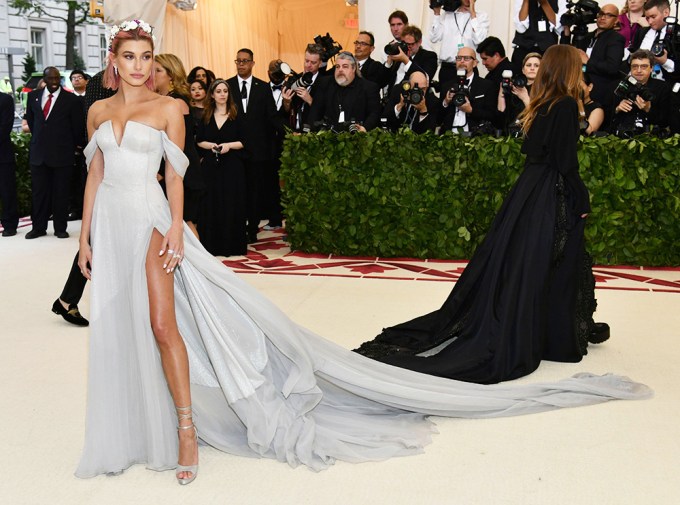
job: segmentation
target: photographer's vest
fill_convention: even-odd
[[[529,27],[523,34],[516,31],[512,43],[520,48],[528,50],[538,48],[542,54],[548,47],[557,43],[558,37],[556,33],[551,29],[550,24],[543,10],[540,6],[538,1],[531,1],[529,4]],[[548,0],[549,4],[558,16],[558,0]],[[539,31],[539,21],[545,21],[546,31]]]

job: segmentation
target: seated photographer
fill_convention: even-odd
[[[605,119],[605,108],[598,102],[594,101],[591,97],[591,92],[593,89],[593,84],[588,74],[584,74],[581,83],[581,98],[584,110],[584,119],[581,124],[581,133],[584,135],[593,135],[601,129]]]
[[[477,49],[483,64],[488,72],[484,79],[490,80],[500,87],[503,77],[503,73],[508,70],[512,71],[514,67],[506,55],[505,49],[501,41],[496,37],[490,36],[481,42]]]
[[[530,53],[525,56],[522,67],[522,75],[517,77],[507,75],[503,79],[499,88],[497,103],[497,118],[493,123],[506,134],[516,136],[520,135],[521,125],[516,121],[519,115],[529,103],[530,99],[530,91],[539,69],[542,57],[540,53]]]
[[[360,77],[357,71],[357,65],[355,57],[347,51],[343,51],[336,56],[334,78],[326,89],[316,97],[313,102],[309,116],[309,124],[316,128],[324,125],[336,131],[346,130],[363,132],[375,128],[379,122],[381,109],[377,84]]]
[[[436,116],[439,106],[438,98],[430,92],[428,76],[421,71],[415,71],[409,76],[409,80],[403,82],[401,86],[394,87],[383,112],[383,117],[387,118],[388,127],[394,132],[405,125],[416,133],[423,133],[427,131],[434,131],[436,124]]]
[[[429,39],[431,43],[441,43],[439,56],[441,64],[439,75],[439,82],[446,82],[455,78],[456,74],[455,56],[459,47],[469,47],[476,48],[488,35],[490,21],[487,13],[476,10],[476,0],[430,0],[430,6],[434,14],[429,33]]]
[[[439,113],[439,122],[442,127],[442,132],[449,130],[459,133],[491,133],[492,128],[491,124],[496,114],[496,106],[497,88],[494,83],[476,75],[474,70],[478,64],[474,48],[464,47],[457,52],[456,63],[459,75],[452,81],[443,84],[441,92],[443,96]]]
[[[607,108],[611,108],[612,91],[620,80],[620,68],[624,53],[625,38],[615,30],[618,21],[619,9],[614,5],[608,4],[602,6],[596,17],[597,29],[587,35],[584,41],[587,46],[585,50],[579,49],[583,64],[593,86],[592,93],[593,99],[601,103]]]
[[[437,54],[433,51],[422,48],[422,31],[417,27],[412,25],[408,25],[401,31],[401,42],[397,43],[389,44],[386,50],[390,50],[385,66],[390,69],[391,73],[389,84],[388,95],[392,87],[399,84],[410,76],[411,73],[417,70],[426,73],[431,81],[437,70]]]
[[[670,15],[670,5],[668,0],[647,0],[644,5],[644,13],[649,26],[638,29],[629,47],[629,52],[633,53],[640,49],[651,51],[661,68],[661,73],[656,75],[657,78],[669,81],[680,81],[680,68],[676,68],[675,61],[678,55],[674,54],[671,42],[667,36],[670,32],[665,19]]]
[[[287,116],[287,125],[295,131],[303,131],[305,126],[310,124],[308,119],[312,104],[315,96],[328,86],[332,78],[321,74],[320,69],[322,61],[323,48],[316,44],[308,44],[305,51],[303,75],[307,75],[309,85],[301,85],[300,79],[289,80],[284,85],[281,96],[284,110]]]
[[[652,69],[655,63],[655,57],[649,50],[639,50],[631,55],[631,78],[624,79],[617,87],[614,93],[619,101],[614,110],[611,132],[623,137],[628,137],[647,132],[654,128],[661,129],[668,125],[668,111],[670,104],[670,89],[667,83],[658,79],[651,79]]]

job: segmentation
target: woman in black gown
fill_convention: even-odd
[[[244,145],[242,141],[242,122],[226,81],[217,78],[210,87],[209,98],[205,105],[203,119],[197,129],[196,139],[202,151],[202,162],[207,185],[206,208],[207,214],[200,225],[201,242],[210,253],[217,256],[245,255],[247,250],[246,230],[245,169],[242,157]]]
[[[577,363],[587,351],[588,341],[599,342],[608,339],[608,326],[593,324],[592,315],[595,309],[594,284],[590,258],[584,248],[584,219],[590,210],[588,192],[578,173],[577,146],[579,130],[581,63],[577,50],[567,45],[556,45],[546,51],[533,87],[531,101],[521,116],[525,138],[522,151],[526,156],[525,168],[497,214],[488,233],[440,310],[384,330],[375,340],[363,344],[357,352],[390,364],[429,374],[478,383],[495,383],[527,375],[535,370],[542,359]]]

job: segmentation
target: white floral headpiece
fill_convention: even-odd
[[[131,31],[140,28],[151,36],[155,47],[156,39],[153,33],[153,27],[145,21],[136,19],[123,22],[119,25],[112,25],[110,30],[108,42],[108,51],[111,52],[114,38],[121,31]]]

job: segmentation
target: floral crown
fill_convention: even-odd
[[[145,21],[136,19],[123,22],[119,25],[112,25],[110,30],[108,42],[108,51],[111,53],[113,41],[117,34],[122,31],[131,31],[140,28],[151,36],[155,47],[156,39],[153,33],[153,27]]]

